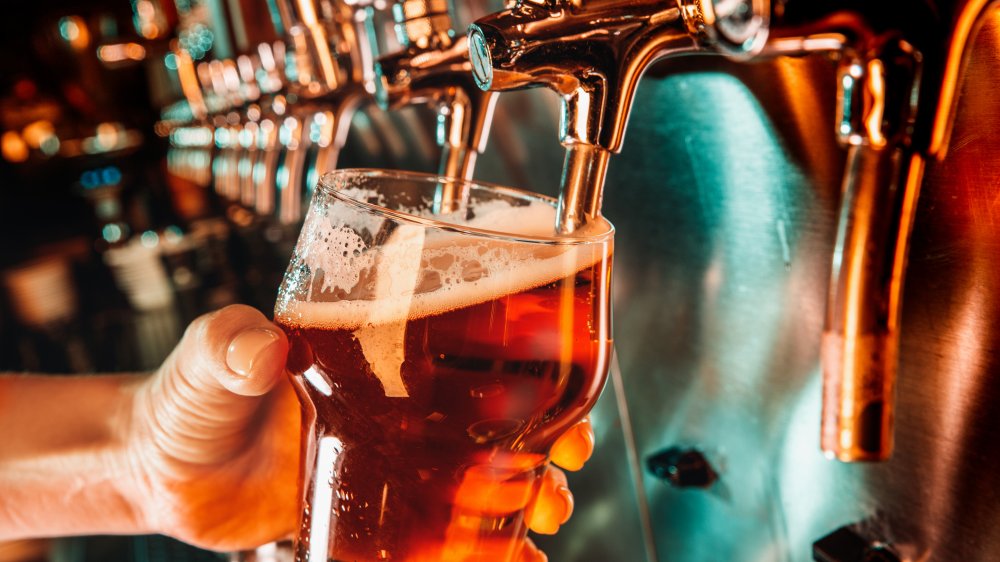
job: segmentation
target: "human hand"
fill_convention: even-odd
[[[297,478],[299,461],[300,407],[284,369],[288,346],[284,333],[257,310],[237,304],[199,318],[188,327],[181,342],[156,373],[137,389],[134,400],[132,429],[127,449],[139,486],[138,506],[150,529],[200,547],[216,550],[239,550],[290,536],[298,516]]]
[[[547,558],[528,537],[522,544],[514,544],[501,535],[483,535],[481,530],[497,517],[520,511],[524,512],[528,529],[540,534],[555,534],[570,517],[574,506],[574,499],[567,485],[566,474],[557,465],[567,470],[579,470],[592,454],[594,447],[594,434],[588,417],[572,427],[558,439],[549,454],[549,463],[544,467],[536,496],[532,497],[535,483],[522,477],[538,464],[541,455],[524,453],[492,456],[488,465],[474,466],[465,470],[455,496],[456,509],[441,544],[429,545],[428,552],[415,556],[417,562],[437,562],[514,559],[518,562],[545,562]]]
[[[200,547],[218,550],[240,550],[292,536],[299,514],[300,406],[284,369],[289,344],[282,331],[256,310],[245,306],[232,306],[199,318],[188,328],[180,344],[155,374],[136,389],[127,451],[139,486],[135,500],[148,528]],[[526,513],[531,530],[552,535],[571,515],[574,503],[562,471],[550,465],[545,471],[539,494]],[[593,452],[593,431],[586,419],[569,430],[552,448],[551,461],[570,470],[578,470]],[[546,559],[529,540],[521,552],[523,561]]]

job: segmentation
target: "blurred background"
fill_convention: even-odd
[[[182,327],[199,313],[235,302],[248,302],[268,312],[294,238],[297,209],[280,222],[255,213],[252,199],[218,197],[220,169],[230,162],[212,162],[219,150],[244,142],[256,153],[257,138],[247,142],[245,128],[235,127],[230,141],[227,126],[256,125],[265,111],[264,127],[280,128],[286,97],[277,94],[282,113],[273,115],[273,93],[286,91],[281,75],[272,94],[237,92],[241,100],[215,100],[213,120],[197,123],[178,79],[178,50],[189,53],[199,72],[208,73],[208,60],[230,60],[269,40],[281,45],[270,14],[250,12],[258,3],[217,0],[101,0],[96,2],[60,1],[15,4],[0,24],[0,128],[3,137],[0,164],[0,268],[4,295],[0,325],[0,369],[57,372],[118,371],[152,368],[172,345]],[[435,113],[417,103],[389,113],[365,102],[353,119],[339,163],[343,167],[371,166],[432,171],[441,153],[434,138]],[[554,193],[559,170],[554,164],[542,177],[529,177],[519,165],[533,141],[495,144],[478,167],[479,177]],[[235,163],[235,182],[285,169],[252,154]],[[297,188],[305,202],[318,175],[314,154],[306,154]],[[555,123],[542,117],[538,137],[555,147]],[[499,111],[531,112],[516,95]],[[226,23],[234,14],[249,27],[236,37]],[[323,114],[307,124],[313,137],[322,136]],[[553,115],[557,108],[543,98],[540,109]],[[260,59],[254,52],[253,72],[263,72]],[[391,29],[378,37],[393,43]]]
[[[157,368],[195,316],[232,303],[248,303],[269,314],[298,230],[299,216],[324,165],[322,151],[332,141],[333,103],[297,95],[293,83],[306,69],[285,44],[276,3],[229,0],[56,0],[9,4],[0,27],[0,370],[49,373],[134,372]],[[340,167],[375,167],[435,171],[441,152],[435,137],[437,111],[426,104],[410,104],[390,112],[378,108],[367,93],[356,113],[348,110],[339,155]],[[71,539],[0,545],[0,561],[51,560],[60,562],[202,560],[218,558],[160,537]],[[522,165],[533,143],[544,142],[556,150],[556,100],[514,96],[498,110],[538,119],[538,137],[506,129],[506,142],[495,143],[480,161],[478,177],[555,194],[559,170],[556,164],[530,178]],[[261,183],[266,175],[276,196],[270,207],[257,210],[253,195],[241,195],[239,183]],[[385,53],[400,48],[383,4],[372,25]],[[194,102],[212,106],[193,109],[180,77],[185,64],[198,75]]]
[[[1000,185],[1000,9],[987,0],[801,1],[714,1],[738,25],[717,30],[716,41],[752,19],[739,6],[771,10],[771,34],[762,57],[671,57],[652,65],[636,88],[627,138],[608,166],[604,213],[615,225],[615,358],[610,381],[593,415],[598,451],[586,470],[570,476],[577,513],[557,537],[538,540],[553,561],[757,561],[992,560],[1000,558],[1000,448],[996,444],[1000,391],[1000,237],[997,190]],[[493,114],[468,100],[469,70],[448,57],[469,23],[505,7],[503,0],[49,0],[6,4],[0,23],[0,371],[70,373],[147,371],[159,365],[193,317],[241,301],[269,314],[309,197],[321,171],[336,166],[440,171],[476,147],[475,178],[557,195],[565,152],[559,142],[560,98],[545,89],[501,93]],[[877,442],[878,462],[837,463],[820,452],[823,387],[854,381],[838,371],[844,365],[897,378],[897,400],[877,393],[880,421],[895,420],[895,440]],[[173,561],[225,559],[161,537],[90,537],[0,544],[0,562]],[[565,42],[628,34],[639,10],[672,7],[654,0],[522,1],[529,16],[556,22],[571,5],[588,26],[538,28]],[[844,353],[823,367],[824,338],[845,322],[872,320],[879,347]],[[454,142],[449,129],[469,107],[482,113],[466,122],[491,123],[485,148]],[[853,263],[866,285],[850,300],[839,269]],[[573,73],[577,59],[598,52],[581,48],[550,65],[558,72]],[[374,56],[403,52],[384,65],[397,71],[374,77]],[[647,23],[669,28],[671,20],[656,12]],[[846,232],[860,232],[853,247],[844,244]]]
[[[57,0],[50,2],[17,2],[4,7],[7,16],[0,18],[0,286],[0,370],[58,373],[134,372],[153,368],[166,356],[188,321],[205,310],[243,300],[250,287],[239,282],[240,271],[229,265],[238,249],[222,208],[204,192],[191,194],[195,184],[168,175],[168,141],[161,122],[161,110],[181,99],[177,78],[168,65],[171,45],[177,42],[179,21],[197,7],[173,2],[104,0],[89,2]],[[105,561],[212,560],[216,557],[158,537],[87,538],[0,544],[0,560]],[[204,21],[190,40],[210,52],[215,38]]]

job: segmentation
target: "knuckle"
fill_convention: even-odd
[[[548,476],[554,484],[554,487],[562,486],[566,486],[568,481],[566,474],[563,470],[559,468],[554,466],[549,466]]]
[[[234,304],[225,307],[207,315],[206,320],[206,324],[212,329],[222,329],[235,324],[246,324],[258,322],[264,319],[264,315],[254,308],[246,305],[238,304]]]
[[[195,338],[204,333],[213,316],[217,313],[215,312],[204,314],[198,317],[189,324],[185,330],[184,335],[185,339],[194,337]]]
[[[263,316],[261,312],[251,306],[243,304],[231,304],[217,311],[217,314],[226,316],[233,315],[251,315],[261,317]]]

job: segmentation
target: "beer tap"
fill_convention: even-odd
[[[250,58],[253,72],[263,94],[259,106],[260,116],[257,138],[258,157],[253,166],[251,188],[254,192],[253,207],[259,217],[270,217],[274,215],[276,203],[278,164],[284,146],[281,141],[281,125],[287,110],[287,99],[285,95],[286,80],[282,66],[284,54],[284,43],[277,40],[274,44],[263,42],[258,45],[256,55]],[[246,113],[250,114],[254,108],[249,106]]]
[[[278,0],[277,5],[282,25],[286,30],[292,45],[295,75],[289,86],[289,93],[303,100],[312,101],[331,110],[336,118],[336,149],[342,148],[353,112],[368,99],[373,91],[373,66],[367,27],[364,21],[369,3],[363,0]]]
[[[473,76],[466,36],[456,36],[447,0],[397,0],[392,8],[397,35],[403,47],[401,51],[380,57],[376,65],[376,99],[383,108],[395,108],[410,104],[427,103],[437,110],[437,140],[443,151],[438,172],[442,177],[472,179],[476,156],[484,150],[497,97],[495,92],[480,90]],[[436,197],[435,212],[447,212],[461,195],[454,193],[455,185],[444,182]]]
[[[791,54],[834,50],[839,58],[836,132],[848,154],[822,346],[823,392],[821,447],[827,456],[844,461],[880,461],[891,457],[902,300],[911,229],[927,160],[942,157],[947,149],[948,126],[952,119],[958,76],[972,32],[992,4],[990,0],[939,2],[934,7],[901,2],[877,3],[787,2],[775,3],[771,36],[764,53]]]
[[[893,443],[894,390],[898,360],[900,303],[910,233],[923,166],[923,156],[913,150],[910,135],[922,56],[909,43],[890,41],[871,50],[845,55],[838,73],[838,135],[848,151],[821,351],[824,381],[821,447],[827,456],[845,461],[886,460],[891,454]]]
[[[237,169],[240,157],[240,116],[235,109],[240,106],[223,75],[224,63],[216,60],[209,62],[203,62],[197,65],[196,72],[202,90],[206,108],[214,126],[214,140],[217,150],[212,160],[212,173],[215,192],[227,200],[236,201],[240,199],[240,187]]]
[[[620,151],[636,86],[645,69],[662,58],[706,50],[747,57],[760,49],[766,36],[768,12],[766,0],[714,3],[708,0],[591,0],[519,0],[512,8],[477,20],[469,29],[469,45],[473,74],[480,88],[500,91],[545,85],[563,97],[559,139],[566,148],[556,229],[563,234],[571,234],[600,215],[604,183],[610,154]]]
[[[190,54],[184,48],[175,48],[173,53],[177,62],[177,73],[180,86],[193,118],[197,122],[203,122],[208,119],[210,112],[206,93],[203,89],[203,85],[199,78],[197,68]]]
[[[839,59],[836,134],[849,153],[822,347],[824,382],[821,446],[826,455],[844,461],[883,460],[891,456],[895,382],[898,361],[899,319],[909,235],[926,159],[944,154],[957,84],[969,38],[993,0],[964,0],[933,7],[901,2],[886,3],[778,1],[698,2],[521,0],[510,9],[479,20],[469,29],[474,75],[482,87],[500,90],[546,85],[564,97],[560,139],[566,147],[558,230],[568,234],[599,214],[608,155],[620,149],[636,80],[649,63],[665,56],[702,50],[704,43],[736,57],[795,55],[829,50]]]
[[[777,6],[765,55],[792,55],[828,51],[837,58],[837,108],[834,126],[839,143],[848,149],[821,351],[823,378],[823,409],[821,417],[821,448],[828,457],[846,461],[873,461],[889,459],[893,446],[894,392],[898,360],[900,303],[909,236],[923,165],[923,157],[912,141],[925,59],[920,49],[896,23],[882,23],[871,8],[864,12],[844,6],[805,6],[787,2]]]
[[[373,65],[368,34],[369,27],[365,23],[370,2],[363,0],[280,0],[276,2],[279,16],[278,27],[284,29],[292,50],[293,72],[289,73],[288,98],[298,104],[282,122],[279,133],[285,152],[277,168],[282,171],[276,181],[278,187],[277,212],[279,222],[292,225],[301,219],[303,204],[313,188],[317,175],[336,167],[337,158],[345,143],[354,112],[371,97],[373,90]]]

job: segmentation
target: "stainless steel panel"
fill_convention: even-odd
[[[709,491],[673,489],[647,475],[645,483],[657,552],[663,560],[782,560],[786,522],[778,494],[782,472],[778,470],[794,403],[812,385],[816,417],[809,422],[810,437],[818,437],[818,351],[835,226],[840,169],[827,161],[841,159],[821,108],[796,114],[781,107],[780,100],[769,98],[770,106],[761,105],[741,79],[779,85],[786,76],[808,74],[810,62],[822,68],[823,61],[786,61],[764,68],[697,71],[649,83],[637,109],[623,158],[612,165],[606,209],[613,222],[619,224],[618,286],[616,338],[639,455],[644,458],[672,445],[696,446],[705,452],[723,478]],[[820,169],[796,157],[781,134],[789,125],[808,130],[805,141],[828,146]],[[811,443],[801,457],[819,456],[818,444]]]

